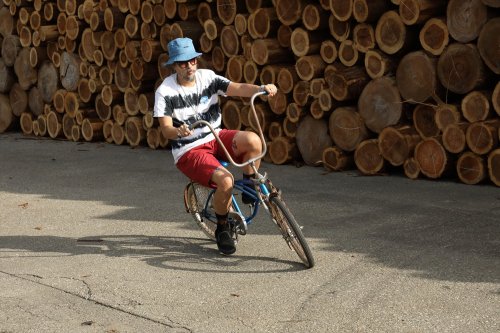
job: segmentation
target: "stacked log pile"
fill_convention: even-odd
[[[456,176],[464,183],[475,184],[488,180],[500,187],[500,56],[498,48],[500,41],[500,0],[223,0],[3,0],[0,4],[1,57],[0,62],[0,132],[20,126],[23,133],[80,141],[104,140],[114,144],[147,145],[152,148],[169,147],[152,115],[155,88],[171,71],[161,66],[168,58],[167,42],[177,37],[190,37],[204,54],[200,64],[238,82],[275,83],[280,90],[276,97],[259,99],[256,111],[269,142],[268,161],[279,164],[301,160],[310,165],[322,165],[332,171],[356,169],[369,176],[399,168],[410,178]],[[223,121],[226,128],[255,130],[255,122],[249,114],[248,101],[243,99],[223,99]]]

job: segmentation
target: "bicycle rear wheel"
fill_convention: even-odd
[[[215,241],[215,232],[217,225],[215,222],[213,222],[206,217],[205,210],[205,206],[209,197],[210,191],[212,190],[208,188],[196,183],[191,183],[187,185],[186,202],[186,206],[188,210],[199,227],[205,234],[209,238]]]
[[[315,264],[313,256],[311,251],[299,225],[283,200],[277,196],[272,196],[269,201],[270,211],[273,219],[280,229],[285,240],[290,248],[294,250],[307,268],[312,268]]]

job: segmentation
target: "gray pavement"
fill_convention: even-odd
[[[364,177],[355,172],[329,173],[322,168],[263,165],[275,184],[282,188],[285,199],[301,224],[316,258],[316,267],[306,271],[265,215],[261,215],[239,243],[236,254],[228,257],[219,255],[213,242],[207,240],[184,209],[181,195],[187,180],[174,168],[170,151],[95,143],[78,143],[32,138],[13,133],[0,134],[0,332],[500,332],[500,189],[490,184],[467,186],[452,179],[412,181],[394,172],[389,176]]]

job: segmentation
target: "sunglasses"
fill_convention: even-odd
[[[188,65],[195,66],[197,63],[197,58],[194,58],[187,61],[180,61],[175,63],[181,68],[184,69],[188,67]]]

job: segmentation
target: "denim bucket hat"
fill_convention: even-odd
[[[192,40],[189,38],[176,38],[168,43],[168,48],[169,60],[163,64],[165,66],[170,65],[178,61],[187,61],[202,55],[202,53],[198,53],[195,49]]]

